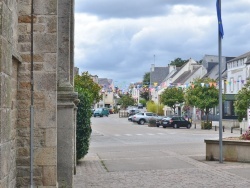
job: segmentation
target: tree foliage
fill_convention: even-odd
[[[129,106],[135,105],[134,104],[135,102],[133,98],[128,94],[123,94],[125,95],[122,95],[118,102],[121,106],[121,107],[125,109]]]
[[[147,89],[148,90],[145,89],[141,91],[140,92],[140,97],[146,100],[147,101],[149,101],[149,90]]]
[[[146,107],[147,105],[147,111],[154,112],[152,113],[157,113],[159,115],[164,115],[164,109],[163,111],[164,105],[162,104],[157,104],[152,101],[148,101]]]
[[[91,95],[90,93],[86,91],[83,91],[79,93],[78,97],[80,101],[80,102],[77,107],[78,107],[77,112],[77,122],[76,141],[77,158],[78,160],[80,159],[86,155],[88,153],[90,136],[92,131],[91,127],[91,123],[90,119],[92,115],[91,108],[92,103],[90,102]]]
[[[149,85],[150,79],[150,72],[146,72],[143,77],[143,85]]]
[[[236,100],[234,104],[235,108],[235,111],[238,116],[238,119],[241,123],[242,119],[247,117],[247,109],[249,108],[250,102],[250,81],[248,81],[244,87],[240,90],[236,96]]]
[[[201,78],[194,80],[194,86],[188,88],[185,94],[185,103],[186,101],[187,105],[194,106],[204,111],[207,117],[207,123],[208,121],[208,115],[210,111],[210,109],[216,107],[219,103],[219,90],[213,85],[210,83],[216,83],[216,81],[212,79],[208,78],[200,79]],[[204,84],[203,86],[201,85]]]
[[[100,93],[101,87],[97,84],[99,83],[95,83],[91,77],[91,75],[87,72],[83,72],[82,75],[76,75],[74,79],[74,85],[75,89],[77,92],[82,91],[88,91],[90,95],[89,96],[92,103],[97,102],[98,102],[102,99],[102,95],[100,95]]]
[[[91,108],[94,102],[98,102],[101,98],[100,94],[100,86],[96,83],[95,83],[91,77],[88,73],[89,72],[83,72],[81,76],[79,75],[75,76],[74,81],[75,85],[75,89],[78,93],[78,97],[80,101],[78,105],[77,113],[76,138],[76,146],[77,158],[78,160],[85,156],[88,152],[89,146],[89,141],[91,133],[91,122],[90,120],[92,115]]]
[[[185,64],[188,60],[183,60],[180,58],[176,58],[175,60],[171,61],[170,65],[175,65],[176,67],[180,67]]]
[[[184,101],[184,93],[182,89],[178,88],[166,88],[161,95],[161,96],[160,100],[162,104],[166,105],[172,108],[174,111],[175,113],[176,104],[179,103],[183,103]]]

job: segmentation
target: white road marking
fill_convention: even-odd
[[[130,134],[124,134],[127,136],[133,136]]]

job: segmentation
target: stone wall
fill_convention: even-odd
[[[72,187],[73,183],[74,168],[76,163],[75,156],[75,134],[77,93],[74,92],[73,82],[74,64],[73,60],[74,36],[74,0],[34,0],[33,52],[34,98],[34,134],[33,141],[34,145],[33,149],[34,153],[33,168],[33,186],[38,187]],[[0,3],[0,187],[29,187],[30,183],[30,140],[31,110],[30,110],[32,94],[31,69],[31,0],[16,1],[14,0],[2,0]]]
[[[57,11],[57,0],[40,0],[38,1],[34,1],[34,29],[33,36],[34,51],[33,55],[34,69],[34,148],[34,184],[37,186],[52,186],[56,187],[57,183],[57,125],[57,82],[56,78],[57,74]],[[19,1],[18,34],[18,49],[23,60],[19,70],[18,108],[17,142],[17,187],[24,187],[28,185],[30,180],[30,121],[31,87],[30,81],[31,71],[31,58],[30,54],[31,46],[31,1]]]
[[[18,59],[15,55],[15,50],[17,42],[16,40],[16,35],[13,35],[12,28],[17,29],[17,21],[16,6],[15,1],[7,1],[9,3],[5,3],[6,1],[2,1],[0,4],[0,187],[6,187],[11,188],[16,186],[16,134],[17,112],[17,71],[19,63]]]

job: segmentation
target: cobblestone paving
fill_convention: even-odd
[[[189,157],[176,154],[172,152],[165,151],[169,154],[194,166],[191,168],[176,169],[160,170],[134,171],[128,171],[108,172],[103,163],[98,156],[92,153],[88,154],[80,163],[77,167],[77,174],[75,177],[75,187],[78,188],[166,188],[235,188],[250,187],[250,180],[225,171],[228,169],[241,168],[250,168],[249,164],[245,164],[231,165],[227,163],[226,165],[216,165],[215,162],[200,162],[196,160]]]

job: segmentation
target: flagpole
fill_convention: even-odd
[[[223,163],[223,151],[222,134],[222,79],[221,72],[222,54],[222,46],[221,41],[222,43],[222,37],[220,27],[221,21],[219,21],[218,24],[218,46],[219,64],[219,154],[220,154],[219,158],[219,162],[222,163]],[[219,11],[221,14],[221,0],[217,0],[218,2],[219,8],[220,9],[216,11]]]

